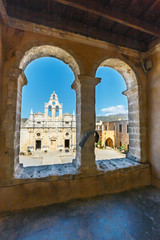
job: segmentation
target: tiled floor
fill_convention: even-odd
[[[160,190],[152,187],[147,187],[136,190],[111,195],[81,200],[76,200],[66,203],[26,210],[19,212],[0,214],[0,240],[110,240],[155,240],[160,240]]]

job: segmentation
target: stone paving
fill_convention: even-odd
[[[76,200],[64,203],[24,210],[0,214],[0,240],[144,240],[160,240],[160,190],[152,187],[147,187],[145,188],[141,188],[136,190],[93,198],[89,198],[82,200]]]
[[[29,156],[20,156],[20,163],[24,163],[23,164],[24,167],[33,166],[50,165],[55,164],[60,164],[71,163],[74,158],[75,158],[76,154],[75,152],[67,152],[63,151],[61,152],[57,150],[58,151],[52,151],[45,153],[40,151],[36,151],[33,155]],[[111,148],[101,149],[95,148],[96,161],[97,160],[101,160],[114,159],[125,158],[126,156],[117,150],[115,150]]]

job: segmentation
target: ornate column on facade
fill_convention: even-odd
[[[76,92],[76,160],[74,160],[73,164],[77,167],[78,167],[80,171],[84,171],[89,169],[91,170],[95,170],[96,168],[95,160],[94,147],[94,143],[95,143],[93,134],[90,135],[84,144],[82,148],[79,144],[81,140],[87,132],[96,130],[95,129],[95,86],[100,82],[100,78],[96,78],[89,76],[79,76],[78,79],[77,79],[73,82],[72,87]]]

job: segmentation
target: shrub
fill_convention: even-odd
[[[123,144],[120,148],[120,150],[122,153],[125,149],[125,146]]]

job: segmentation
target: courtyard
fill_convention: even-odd
[[[67,151],[63,150],[63,151],[56,150],[45,152],[38,150],[31,155],[24,156],[20,156],[19,158],[21,164],[22,163],[24,167],[33,166],[49,165],[56,164],[60,164],[71,163],[74,158],[75,160],[76,154],[77,153],[72,151],[66,150]],[[115,150],[109,147],[108,147],[104,149],[100,149],[96,148],[95,149],[96,160],[105,160],[114,159],[125,158],[126,156],[126,155],[117,150]]]

